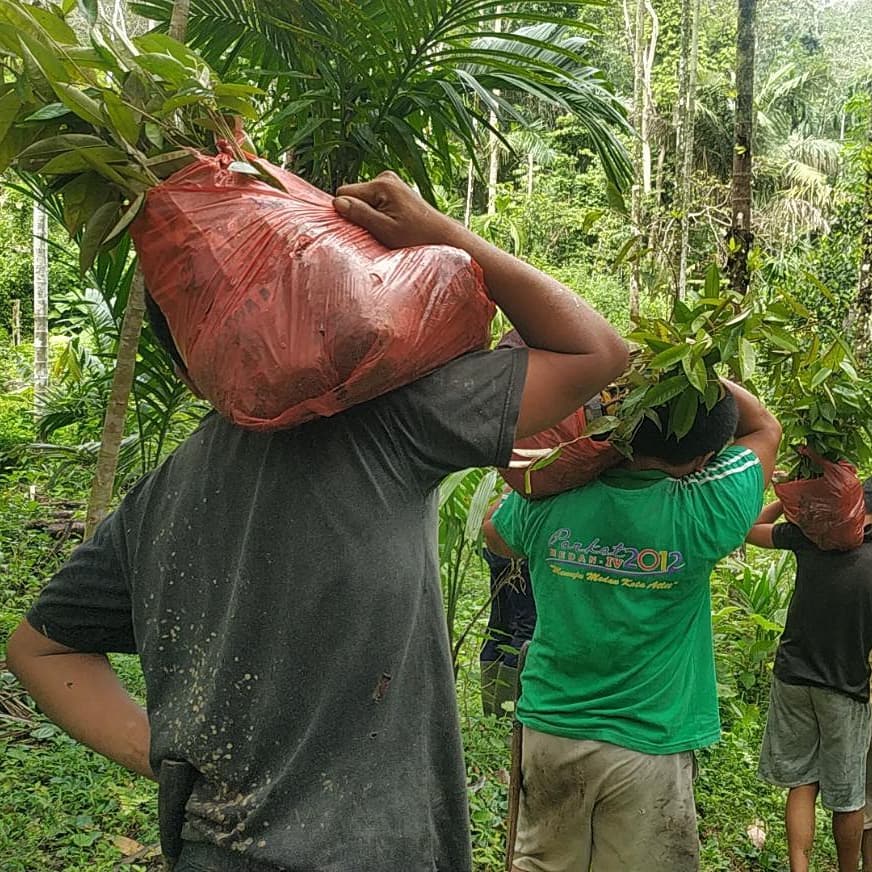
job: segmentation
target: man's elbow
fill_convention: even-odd
[[[608,375],[608,384],[625,373],[629,366],[629,349],[627,343],[616,333],[612,334],[603,351],[603,366]]]
[[[6,664],[9,671],[20,681],[25,670],[25,663],[28,658],[27,647],[24,640],[25,636],[25,623],[23,620],[9,638],[7,642],[6,657]]]

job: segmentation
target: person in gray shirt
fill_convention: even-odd
[[[334,208],[391,247],[444,243],[467,250],[481,265],[489,292],[531,348],[467,354],[410,385],[335,416],[267,434],[238,429],[214,413],[157,469],[141,480],[49,583],[8,643],[8,664],[47,715],[83,743],[148,778],[167,760],[187,761],[197,773],[188,803],[179,872],[298,870],[302,872],[471,872],[466,785],[447,634],[441,603],[437,541],[438,483],[453,469],[507,463],[514,440],[554,425],[622,372],[627,362],[626,345],[602,317],[559,283],[492,246],[432,208],[392,173],[339,190]],[[105,656],[107,652],[136,652],[142,663],[147,693],[146,711],[125,692]]]

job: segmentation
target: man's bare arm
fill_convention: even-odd
[[[783,514],[783,508],[780,500],[776,500],[763,508],[758,518],[746,537],[746,542],[758,547],[771,549],[775,547],[772,533],[775,522]]]
[[[760,461],[763,471],[764,487],[769,484],[775,467],[776,457],[781,440],[782,428],[778,421],[760,402],[753,394],[736,384],[723,379],[724,384],[734,397],[738,408],[739,418],[736,433],[736,442],[752,450]]]
[[[488,291],[496,304],[503,310],[531,350],[516,434],[520,438],[537,433],[565,418],[623,372],[627,364],[627,345],[609,323],[576,294],[535,268],[493,246],[453,220],[433,209],[393,173],[383,173],[375,181],[341,187],[333,204],[340,214],[365,228],[386,246],[394,248],[430,244],[446,244],[465,250],[482,266]]]
[[[105,655],[80,653],[53,641],[37,631],[27,621],[23,621],[9,639],[7,650],[7,660],[9,668],[49,718],[71,736],[104,756],[141,775],[154,779],[149,762],[150,730],[145,710],[126,692]]]

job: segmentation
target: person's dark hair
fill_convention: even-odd
[[[148,291],[145,291],[145,303],[149,321],[152,331],[160,346],[169,356],[174,364],[182,370],[186,370],[185,364],[180,354],[173,338],[167,321],[163,313]]]
[[[863,488],[865,504],[865,509],[867,514],[872,514],[872,477],[865,479],[863,484]]]
[[[654,457],[671,465],[679,466],[710,452],[717,454],[734,436],[738,420],[738,410],[734,397],[728,393],[709,411],[700,405],[695,421],[689,432],[679,440],[673,435],[665,436],[668,411],[666,405],[655,409],[662,423],[662,431],[653,420],[645,418],[636,433],[632,441],[632,448],[635,456]]]

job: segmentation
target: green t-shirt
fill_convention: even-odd
[[[657,471],[611,470],[590,485],[539,501],[527,501],[515,494],[508,496],[493,517],[497,531],[513,550],[528,556],[537,606],[537,624],[525,668],[518,717],[528,728],[568,738],[601,740],[645,753],[666,754],[703,747],[718,740],[720,733],[711,625],[709,577],[716,562],[741,545],[762,506],[763,481],[760,462],[751,450],[735,445],[725,450],[700,472],[678,479]]]

